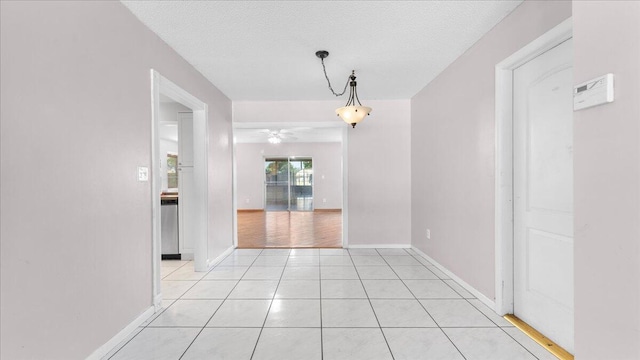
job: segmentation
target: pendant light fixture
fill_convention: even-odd
[[[324,59],[329,56],[329,52],[324,50],[320,50],[316,52],[316,56],[321,59],[324,74],[331,92],[336,96],[342,96],[346,91],[348,85],[350,88],[350,92],[348,100],[345,106],[336,109],[336,113],[341,119],[355,128],[356,124],[362,121],[372,110],[370,107],[362,106],[358,97],[356,88],[357,84],[355,74],[355,70],[353,70],[346,83],[342,93],[336,93],[333,89],[326,72],[326,68],[324,64]]]

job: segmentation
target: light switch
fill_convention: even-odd
[[[138,177],[138,181],[140,181],[145,182],[149,180],[149,168],[147,167],[138,167],[137,170]]]

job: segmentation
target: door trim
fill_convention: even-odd
[[[513,122],[513,70],[554,47],[573,37],[573,25],[570,17],[499,63],[495,67],[495,205],[495,311],[500,315],[511,314],[514,310],[514,298],[513,249],[514,234],[513,223]]]
[[[151,192],[152,214],[152,298],[156,311],[160,308],[162,299],[160,281],[161,235],[160,222],[161,213],[160,200],[161,181],[160,168],[159,128],[160,120],[159,115],[160,93],[193,110],[193,128],[194,134],[202,134],[193,138],[194,146],[194,165],[195,191],[200,195],[196,198],[201,199],[196,205],[197,218],[194,222],[197,236],[194,242],[194,265],[196,271],[208,271],[208,185],[208,105],[163,76],[155,70],[151,69],[151,128]]]

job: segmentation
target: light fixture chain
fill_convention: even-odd
[[[355,99],[356,101],[357,99],[358,105],[362,106],[362,104],[361,104],[359,99],[358,96],[357,92],[354,91]],[[355,106],[355,101],[354,104]]]
[[[347,79],[347,81],[343,90],[343,92],[339,93],[339,94],[335,92],[331,85],[330,81],[327,74],[326,69],[323,58],[321,58],[321,61],[323,69],[324,74],[326,79],[328,83],[328,86],[331,91],[336,97],[344,95],[349,84],[350,79]]]

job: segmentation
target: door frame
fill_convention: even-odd
[[[348,238],[348,127],[342,122],[335,121],[321,122],[309,122],[302,121],[298,122],[233,122],[233,129],[240,128],[277,128],[298,127],[325,128],[329,127],[342,129],[341,143],[342,155],[341,161],[342,179],[342,247],[346,249],[349,245]],[[233,154],[233,198],[234,248],[238,248],[237,210],[237,163],[235,141],[234,139]],[[263,197],[263,209],[264,207],[264,195]]]
[[[201,200],[194,205],[194,212],[197,217],[193,222],[197,236],[194,242],[194,266],[196,271],[204,271],[208,270],[208,171],[208,105],[192,95],[160,74],[157,70],[151,69],[151,130],[151,188],[152,222],[152,298],[156,311],[160,309],[162,299],[160,278],[161,239],[161,214],[160,193],[162,181],[160,172],[161,166],[159,127],[160,127],[160,93],[189,108],[193,111],[194,151],[194,191],[198,194],[197,198]]]
[[[502,61],[495,66],[495,197],[495,310],[499,315],[512,314],[514,310],[514,234],[513,224],[514,218],[513,195],[513,71],[520,66],[569,39],[573,37],[573,27],[572,18],[570,17]]]

